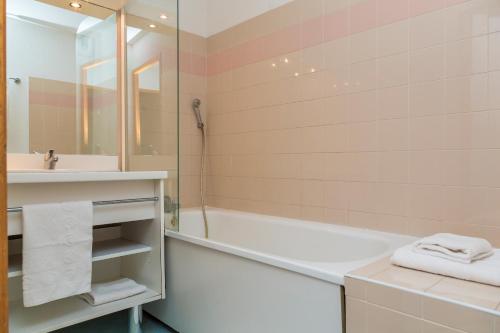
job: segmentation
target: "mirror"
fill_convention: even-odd
[[[153,136],[155,124],[158,121],[159,111],[161,111],[160,78],[160,63],[158,58],[149,61],[132,72],[132,84],[135,126],[135,141],[137,154],[158,155],[159,153],[155,148],[155,137]]]
[[[43,153],[50,149],[55,149],[57,153],[66,154],[117,155],[118,147],[117,42],[116,12],[111,10],[82,1],[58,0],[7,0],[7,68],[8,86],[7,90],[8,108],[7,116],[8,136],[8,152],[26,154]]]

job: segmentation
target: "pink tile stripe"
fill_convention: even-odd
[[[352,6],[351,7],[351,33],[357,33],[365,31],[370,30],[377,27],[377,15],[376,17],[377,9],[377,4],[376,0],[364,0],[366,1],[359,2]]]
[[[207,57],[206,75],[211,76],[250,64],[269,59],[334,40],[389,24],[465,2],[470,0],[363,0],[350,7],[340,9],[322,16],[305,21],[300,24],[295,24],[262,37],[245,42],[233,47],[222,50]]]
[[[378,0],[377,14],[378,20],[378,24],[379,26],[393,23],[399,21],[407,19],[409,16],[409,0]]]

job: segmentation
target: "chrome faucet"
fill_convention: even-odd
[[[49,149],[44,158],[44,168],[50,170],[54,170],[59,159],[60,158],[55,155],[55,150],[53,149]]]

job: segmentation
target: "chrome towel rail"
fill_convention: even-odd
[[[147,198],[123,199],[111,200],[100,201],[96,201],[92,202],[93,206],[103,206],[107,205],[124,204],[134,203],[149,202],[155,202],[159,201],[159,197],[149,197]],[[22,212],[23,208],[21,207],[11,207],[7,209],[7,212],[10,213]]]

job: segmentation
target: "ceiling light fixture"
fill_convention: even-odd
[[[78,1],[73,1],[69,3],[69,6],[75,9],[79,9],[83,7],[82,6],[80,2]]]
[[[154,24],[149,24],[149,27],[152,28],[156,28],[156,25]]]
[[[169,18],[168,17],[166,14],[162,14],[161,13],[160,18],[165,20]]]

